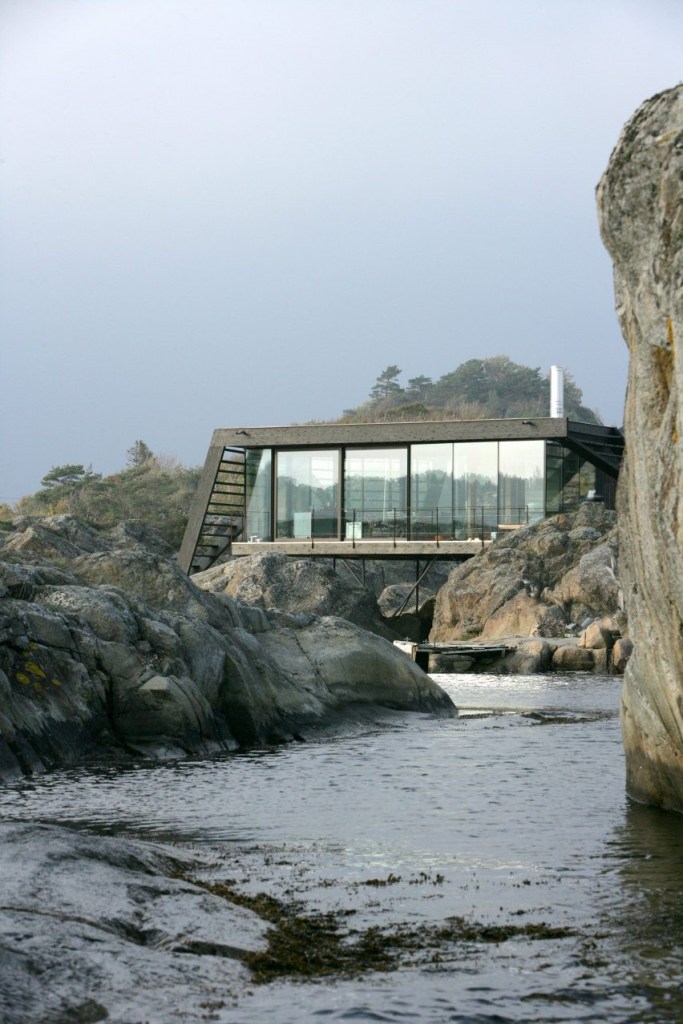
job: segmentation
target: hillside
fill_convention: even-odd
[[[548,415],[550,396],[549,377],[540,370],[515,363],[506,356],[499,355],[482,359],[470,359],[434,381],[428,376],[411,377],[404,386],[400,383],[401,370],[395,365],[388,366],[377,378],[366,401],[357,407],[344,410],[340,422],[391,420],[448,419],[470,419]],[[601,418],[592,410],[583,405],[583,394],[570,373],[565,372],[565,412],[569,417],[586,422],[599,423]]]
[[[70,464],[54,467],[43,477],[40,489],[34,494],[23,498],[12,508],[6,506],[0,507],[0,526],[10,527],[17,516],[51,516],[63,514],[72,515],[97,528],[110,528],[124,521],[132,521],[155,528],[174,549],[179,548],[201,469],[178,466],[172,458],[155,455],[143,441],[137,441],[127,453],[128,467],[107,477],[79,464]]]

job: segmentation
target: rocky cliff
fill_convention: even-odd
[[[37,523],[26,522],[4,537],[0,556],[0,779],[76,762],[86,757],[132,753],[163,757],[231,750],[238,746],[301,739],[343,725],[375,719],[385,709],[456,713],[449,698],[415,665],[387,641],[337,617],[264,611],[197,588],[177,567],[171,549],[151,531],[124,525],[103,533],[90,529],[68,516],[56,516]]]
[[[622,709],[628,791],[635,799],[683,811],[683,532],[680,507],[683,490],[683,450],[681,442],[681,403],[683,396],[683,134],[683,86],[679,85],[645,102],[625,126],[598,187],[597,198],[602,238],[613,259],[617,312],[630,355],[625,417],[626,457],[619,488],[622,579],[635,651],[625,673]]]

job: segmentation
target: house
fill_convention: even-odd
[[[624,438],[617,428],[577,422],[561,416],[522,419],[314,424],[301,426],[221,428],[214,431],[179,556],[179,564],[187,573],[206,569],[223,554],[244,555],[268,549],[299,557],[383,558],[470,557],[502,533],[552,514],[576,509],[581,501],[600,499],[613,509]]]

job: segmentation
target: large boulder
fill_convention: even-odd
[[[557,515],[522,528],[498,539],[480,554],[453,569],[443,587],[438,591],[430,640],[440,643],[483,636],[491,639],[512,636],[563,636],[566,630],[589,619],[617,613],[622,602],[617,574],[616,516],[600,503],[585,503],[576,513]]]
[[[601,234],[613,260],[617,313],[630,355],[624,425],[627,450],[619,485],[619,501],[622,578],[634,650],[624,677],[622,716],[629,793],[634,799],[683,811],[683,529],[681,519],[681,496],[683,492],[683,455],[681,414],[683,397],[683,147],[683,85],[679,85],[644,102],[624,128],[597,191]]]
[[[99,538],[88,534],[86,551],[78,547],[76,525],[61,517],[15,531],[9,549],[0,551],[0,779],[79,761],[86,757],[130,752],[164,757],[232,750],[238,746],[299,739],[394,710],[455,714],[451,700],[415,664],[389,642],[339,618],[269,611],[201,590],[163,552],[163,542],[144,547],[135,531],[117,530]],[[45,552],[51,550],[64,563],[64,533],[73,548],[67,569],[44,563]]]

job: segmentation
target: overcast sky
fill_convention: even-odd
[[[214,426],[283,424],[332,417],[365,399],[378,373],[394,362],[409,376],[439,377],[467,359],[503,354],[531,366],[565,365],[606,422],[621,424],[627,356],[614,313],[610,263],[599,239],[593,192],[624,122],[644,99],[682,78],[683,3],[676,0],[155,0],[0,0],[0,352],[2,376],[2,502],[33,491],[51,466],[76,461],[106,473],[124,467],[126,450],[140,437],[157,453],[175,454],[185,465],[202,463]]]

